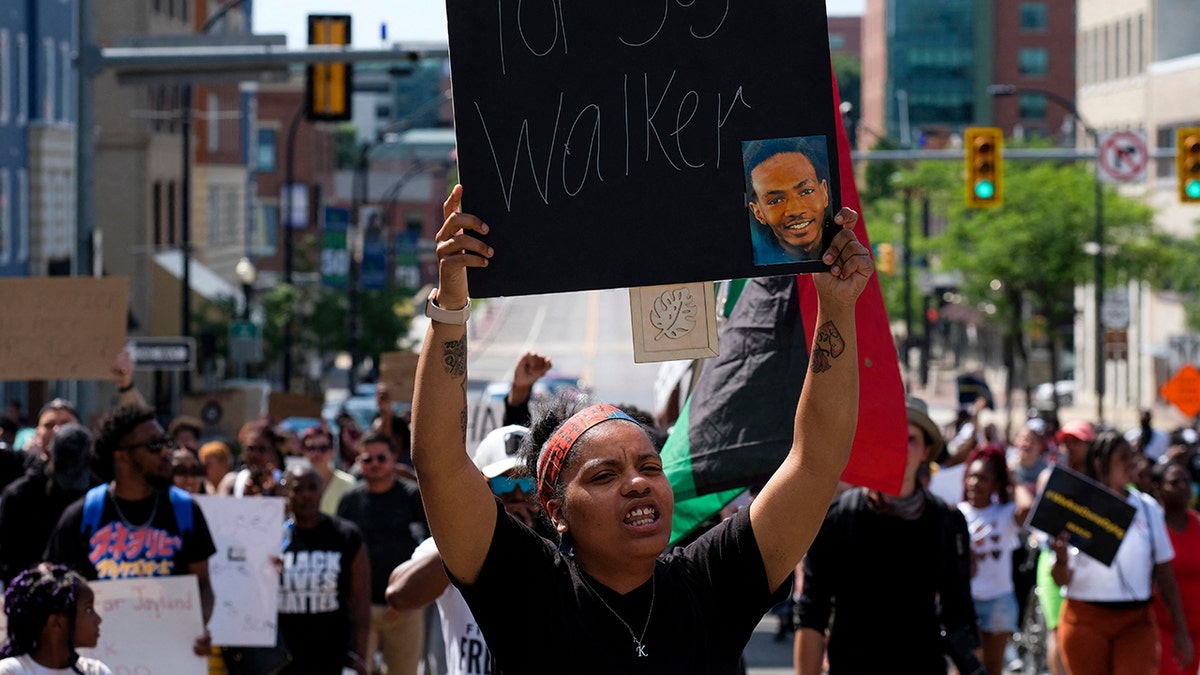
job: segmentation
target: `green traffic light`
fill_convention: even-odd
[[[995,187],[992,181],[986,180],[981,180],[976,182],[974,189],[976,197],[980,199],[990,199],[994,197],[995,193]]]
[[[1185,185],[1185,192],[1189,199],[1200,199],[1200,179],[1191,179]]]

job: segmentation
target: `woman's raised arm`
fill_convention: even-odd
[[[857,220],[856,212],[844,208],[834,220],[845,228],[837,234],[826,253],[825,262],[831,266],[830,272],[813,275],[819,298],[814,344],[810,356],[810,365],[795,414],[793,443],[790,452],[751,505],[751,521],[771,589],[777,588],[800,561],[822,524],[840,476],[848,460],[858,418],[859,373],[854,305],[874,270],[873,260],[851,230]]]
[[[431,533],[435,537],[446,567],[455,578],[467,583],[475,582],[494,534],[497,508],[487,482],[466,453],[465,442],[468,417],[466,395],[468,349],[465,317],[455,315],[455,311],[469,307],[467,267],[486,267],[493,250],[474,235],[487,233],[488,227],[479,218],[461,212],[462,185],[456,186],[444,204],[444,223],[436,238],[439,267],[439,286],[431,296],[431,320],[418,363],[412,413],[413,448],[412,455]]]

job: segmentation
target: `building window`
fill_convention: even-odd
[[[221,223],[221,243],[231,245],[237,243],[240,230],[240,216],[242,212],[241,191],[238,186],[228,186],[223,191],[224,197],[222,201]]]
[[[207,196],[207,238],[209,247],[216,247],[220,242],[221,188],[214,185],[210,185]]]
[[[16,99],[15,121],[18,126],[26,124],[29,107],[28,99],[29,91],[29,57],[27,36],[23,33],[19,33],[16,38],[16,48],[17,52],[16,63],[17,70],[16,77],[17,92]]]
[[[1047,51],[1043,48],[1021,48],[1018,54],[1018,60],[1019,72],[1022,76],[1031,77],[1041,77],[1045,76],[1048,68],[1048,58]]]
[[[8,47],[9,33],[7,29],[0,29],[0,125],[7,124],[10,117],[9,111],[11,100],[11,61]]]
[[[10,173],[8,169],[0,169],[0,264],[9,263],[12,247],[11,189],[10,184]]]
[[[43,40],[43,86],[42,119],[48,122],[53,122],[55,115],[55,97],[58,89],[56,79],[57,74],[56,61],[56,47],[52,38],[46,36]]]
[[[253,256],[270,256],[276,253],[277,232],[279,225],[279,204],[273,201],[269,203],[260,203],[247,235],[247,243],[248,253]]]
[[[1043,2],[1022,2],[1019,8],[1019,26],[1022,31],[1031,32],[1035,31],[1040,32],[1047,30],[1048,24],[1047,5]]]
[[[163,231],[163,198],[162,181],[155,181],[152,187],[152,212],[153,234],[153,242],[156,248],[164,243]]]
[[[29,251],[29,241],[32,230],[29,221],[29,177],[27,169],[18,169],[16,190],[17,208],[16,230],[18,234],[19,247],[18,245],[16,262],[28,261]]]
[[[1140,13],[1137,16],[1133,39],[1134,45],[1133,49],[1134,55],[1135,71],[1138,75],[1144,72],[1144,61],[1143,57],[1144,45],[1143,46],[1144,15]]]
[[[845,44],[845,35],[838,33],[829,35],[829,42],[831,51],[835,52],[844,48]]]
[[[206,146],[208,152],[213,153],[218,151],[220,147],[220,104],[218,95],[210,91],[207,95]]]
[[[61,42],[59,46],[60,54],[61,80],[61,93],[60,118],[62,122],[69,123],[72,119],[72,106],[73,90],[71,84],[72,67],[70,55],[70,42]]]
[[[167,244],[174,248],[176,241],[176,186],[174,181],[170,181],[167,186],[166,221],[166,226]]]
[[[259,128],[257,134],[256,171],[266,173],[272,172],[276,169],[277,141],[277,130],[269,128]]]
[[[1046,118],[1047,100],[1045,96],[1041,94],[1022,94],[1019,98],[1019,115],[1022,120],[1041,120]]]

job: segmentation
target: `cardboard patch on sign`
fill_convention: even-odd
[[[4,310],[7,328],[0,337],[0,380],[110,380],[112,363],[125,344],[128,315],[129,279],[122,277],[97,278],[87,277],[0,278],[0,297],[4,298]]]
[[[321,418],[323,401],[320,397],[307,394],[282,392],[271,392],[268,398],[268,417],[272,420],[277,422],[290,417]]]
[[[630,289],[631,320],[633,333],[634,359],[636,363],[656,362],[714,357],[718,355],[715,291],[712,282],[696,282],[685,284],[663,285]]]
[[[459,173],[464,186],[463,210],[478,216],[491,227],[485,239],[497,251],[487,267],[468,269],[475,297],[645,286],[821,271],[820,252],[835,231],[831,217],[840,205],[840,175],[825,4],[822,0],[764,0],[760,2],[645,3],[640,0],[582,3],[448,0],[447,12]],[[762,161],[783,156],[791,160],[774,182],[782,194],[760,199],[753,175]],[[796,208],[779,208],[785,199]]]
[[[388,352],[380,355],[380,382],[387,386],[390,397],[393,402],[407,403],[412,401],[415,385],[415,376],[419,354],[407,352]]]
[[[1055,466],[1026,523],[1054,538],[1064,531],[1070,533],[1070,544],[1105,565],[1110,565],[1135,515],[1135,509],[1099,483],[1068,469]]]

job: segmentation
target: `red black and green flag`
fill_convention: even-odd
[[[676,501],[672,543],[682,539],[748,487],[764,483],[784,459],[791,446],[795,411],[807,369],[817,307],[816,291],[809,275],[748,279],[719,334],[720,356],[708,360],[663,450],[664,466],[674,488]],[[856,312],[860,378],[859,422],[849,463],[841,479],[893,494],[900,488],[907,445],[905,396],[896,353],[877,277],[873,276],[858,302]],[[839,116],[837,128],[842,204],[861,212],[846,135]],[[864,221],[861,217],[854,231],[865,246],[870,246]],[[835,109],[841,104],[834,84]]]

